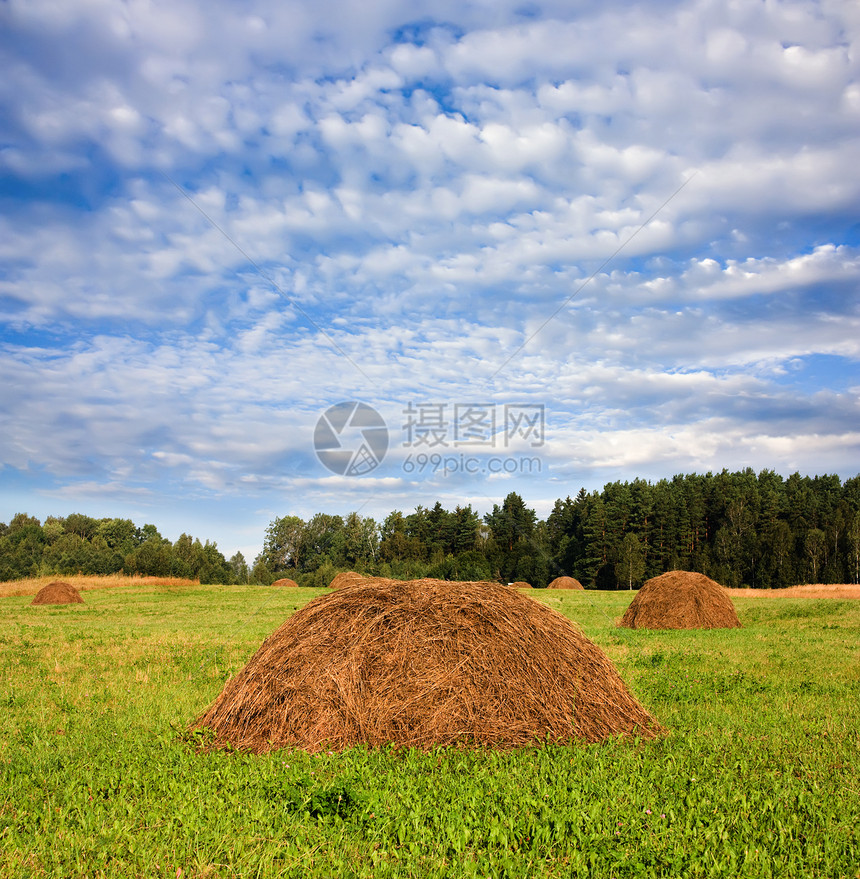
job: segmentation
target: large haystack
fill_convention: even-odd
[[[77,603],[84,603],[82,598],[76,587],[64,581],[54,581],[41,588],[31,603],[33,605],[57,605]]]
[[[289,578],[282,578],[277,580],[272,583],[272,587],[283,588],[300,588],[297,582]]]
[[[457,744],[517,747],[548,739],[563,741],[576,737],[593,742],[618,733],[654,737],[663,729],[632,696],[607,657],[566,618],[542,604],[501,584],[423,580],[419,582],[360,582],[320,596],[293,615],[265,641],[241,672],[228,682],[212,706],[195,722],[194,727],[214,729],[216,746],[229,744],[258,753],[293,746],[313,751],[326,747],[341,749],[360,744],[429,747]]]
[[[647,581],[638,592],[621,620],[620,625],[629,628],[666,629],[707,629],[740,627],[738,616],[726,590],[719,584],[701,573],[682,571],[671,571]]]
[[[568,589],[583,590],[584,588],[581,583],[575,578],[567,576],[560,576],[552,580],[548,585],[547,589]]]

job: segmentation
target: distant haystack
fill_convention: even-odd
[[[280,588],[282,587],[291,588],[300,588],[297,582],[289,578],[282,578],[273,582],[271,586]]]
[[[583,590],[584,588],[581,583],[575,578],[567,576],[559,576],[549,583],[547,589],[568,589]]]
[[[517,581],[510,584],[511,588],[525,588],[530,589],[533,587],[530,583],[523,581]]]
[[[621,620],[620,625],[629,628],[664,629],[698,629],[735,628],[741,626],[734,607],[725,588],[701,573],[682,571],[671,571],[647,581],[638,592]]]
[[[76,587],[64,581],[54,581],[41,588],[31,603],[33,605],[57,605],[77,603],[84,603],[82,598]]]
[[[622,733],[651,739],[664,730],[631,694],[606,655],[563,615],[501,584],[423,580],[412,582],[397,581],[361,582],[320,596],[292,615],[265,642],[193,726],[214,731],[214,744],[262,753],[286,747],[343,749],[357,745],[430,748],[449,745],[515,747],[578,738],[592,743]]]

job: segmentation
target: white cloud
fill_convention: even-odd
[[[363,493],[412,509],[424,490],[462,501],[491,483],[381,476],[360,486],[320,472],[307,436],[325,405],[347,398],[369,399],[395,420],[404,401],[520,398],[550,403],[567,426],[564,441],[547,453],[557,475],[733,466],[854,467],[857,446],[848,387],[858,359],[858,15],[850,4],[546,4],[535,18],[513,4],[121,4],[111,0],[10,0],[0,96],[6,127],[0,163],[11,183],[0,222],[0,401],[16,414],[0,442],[0,465],[52,474],[77,486],[80,498],[126,481],[156,496],[162,484],[201,496],[274,498],[300,490],[307,513]],[[74,498],[74,487],[54,486],[54,497]],[[492,480],[500,487],[524,485],[516,478]]]
[[[839,284],[860,282],[860,258],[851,248],[829,244],[816,247],[812,252],[781,261],[770,258],[749,258],[742,263],[730,260],[724,268],[712,259],[694,260],[688,270],[680,277],[678,286],[697,299],[706,300],[774,293],[789,293],[814,284]]]

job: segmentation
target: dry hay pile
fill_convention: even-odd
[[[290,588],[300,588],[297,582],[289,578],[282,578],[273,582],[270,586],[281,588],[281,587]]]
[[[194,728],[214,730],[214,747],[229,745],[259,753],[291,746],[313,751],[327,748],[341,749],[360,744],[376,747],[388,744],[424,748],[452,745],[519,747],[547,740],[566,741],[574,737],[593,742],[615,734],[634,734],[650,739],[664,730],[633,697],[608,658],[566,618],[542,604],[501,584],[423,580],[419,582],[362,582],[319,597],[294,614],[263,643],[241,672],[229,681],[211,707],[195,721]]]
[[[339,572],[332,580],[330,583],[330,589],[339,589],[365,580],[364,576],[353,571]]]
[[[567,576],[559,576],[550,582],[547,587],[549,589],[568,589],[583,590],[584,588],[581,583],[575,578]]]
[[[621,620],[620,625],[629,628],[664,629],[699,629],[734,628],[742,626],[728,593],[721,585],[701,573],[681,571],[671,571],[649,580],[640,589]]]
[[[523,581],[517,581],[510,584],[511,587],[520,589],[522,588],[526,589],[530,589],[533,587],[530,583]]]
[[[78,603],[84,603],[79,591],[72,585],[63,581],[54,581],[41,588],[32,600],[31,605],[56,605]]]

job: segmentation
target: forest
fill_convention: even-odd
[[[466,580],[526,581],[539,588],[561,574],[577,577],[588,589],[631,589],[668,569],[700,571],[728,587],[779,588],[804,582],[860,583],[860,474],[843,482],[836,475],[783,477],[772,471],[745,471],[679,475],[653,482],[640,479],[607,483],[601,491],[585,491],[557,500],[544,521],[513,491],[483,517],[468,504],[448,511],[439,503],[407,513],[394,510],[381,522],[354,512],[346,516],[318,513],[307,520],[291,514],[275,518],[266,529],[261,552],[250,566],[240,552],[227,560],[214,543],[183,534],[173,543],[151,523],[138,527],[130,519],[96,519],[79,513],[40,520],[21,512],[0,528],[0,581],[50,574],[113,574],[184,577],[215,584],[254,583],[265,585],[288,576],[303,586],[326,586],[338,570],[350,570],[405,579],[421,577]]]

